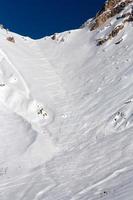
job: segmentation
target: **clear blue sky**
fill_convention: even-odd
[[[95,14],[101,7],[104,2],[104,0],[21,0],[0,0],[0,23],[11,30],[20,34],[29,36],[33,38],[40,38],[47,35],[50,35],[56,32],[60,32],[71,29],[78,28],[85,21],[91,17],[95,15]]]

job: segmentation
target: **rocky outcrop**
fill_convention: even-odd
[[[133,22],[133,4],[133,0],[107,0],[104,5],[102,9],[97,13],[95,18],[88,22],[87,26],[88,26],[91,31],[96,30],[96,29],[101,30],[105,28],[106,32],[104,37],[104,35],[98,39],[97,40],[97,44],[98,46],[103,44],[109,40],[117,36],[118,33],[124,28],[127,23]],[[111,20],[112,17],[114,17],[112,21]],[[108,35],[106,34],[107,32],[108,34]],[[131,7],[130,5],[131,3]],[[99,28],[101,29],[98,29]],[[108,29],[110,30],[107,30]]]
[[[126,20],[125,18],[123,22],[122,23],[122,24],[116,26],[109,34],[109,35],[104,38],[99,38],[97,41],[97,46],[99,46],[103,44],[109,40],[115,37],[115,35],[116,37],[118,33],[125,27],[126,23],[131,22],[133,22],[133,14],[131,13],[127,15],[125,15],[124,19],[126,16]]]
[[[114,37],[124,28],[124,24],[123,24],[116,26],[111,32],[108,37],[109,37],[109,39],[113,38]]]
[[[115,7],[117,4],[121,2],[121,0],[107,0],[105,3],[105,9],[108,10],[106,9],[111,9]]]
[[[107,41],[113,38],[124,28],[124,24],[123,24],[116,26],[106,38],[101,38],[97,40],[97,46],[99,46],[103,44]]]
[[[14,37],[10,36],[6,38],[8,39],[7,40],[10,42],[15,43],[15,41]]]
[[[133,15],[129,15],[129,17],[124,20],[124,23],[129,22],[133,22]]]
[[[100,12],[98,12],[95,18],[89,23],[89,27],[91,31],[96,29],[101,26],[110,18],[118,14],[122,11],[124,10],[124,8],[132,2],[133,2],[133,0],[108,0],[103,7]]]

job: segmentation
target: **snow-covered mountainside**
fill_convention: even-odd
[[[128,0],[108,0],[101,11],[93,19],[89,20],[79,29],[56,34],[37,40],[33,40],[8,31],[1,27],[0,32],[0,146],[0,200],[106,200],[133,200],[133,163],[132,159],[133,153],[133,37],[133,24],[132,20],[133,16],[133,2]]]

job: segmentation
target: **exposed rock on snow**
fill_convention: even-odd
[[[101,11],[99,12],[98,13],[94,19],[89,23],[90,30],[94,30],[102,25],[109,19],[112,17],[113,17],[122,12],[126,6],[127,6],[131,3],[133,2],[132,0],[107,0],[105,4]]]
[[[131,0],[108,0],[104,5],[101,11],[97,13],[96,17],[93,19],[84,25],[89,27],[91,31],[95,30],[98,28],[103,28],[104,25],[108,31],[108,35],[103,35],[102,38],[98,38],[97,40],[97,44],[98,46],[103,44],[109,40],[117,36],[119,32],[121,32],[127,24],[127,23],[132,22],[133,22],[133,1]],[[109,20],[113,19],[112,20],[112,21]]]
[[[15,43],[15,41],[14,37],[10,37],[12,36],[8,37],[7,36],[7,40],[10,42]]]
[[[124,28],[124,24],[123,24],[116,26],[109,34],[109,35],[105,37],[107,38],[101,38],[97,40],[97,46],[99,46],[103,44],[109,40],[110,40],[115,37],[116,37],[119,32]],[[125,22],[127,22],[126,20]]]

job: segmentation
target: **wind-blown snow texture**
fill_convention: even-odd
[[[83,28],[58,34],[35,41],[31,39],[13,33],[7,32],[3,29],[0,30],[0,139],[0,200],[100,200],[104,199],[113,200],[133,200],[133,162],[132,158],[133,152],[133,50],[132,38],[133,32],[132,22],[127,24],[125,28],[113,39],[100,46],[96,46],[96,40],[107,33],[107,28],[111,28],[119,23],[115,16],[103,26],[92,32],[88,29],[87,25]],[[7,40],[8,36],[14,36],[15,43]],[[132,2],[128,7],[130,10]]]

